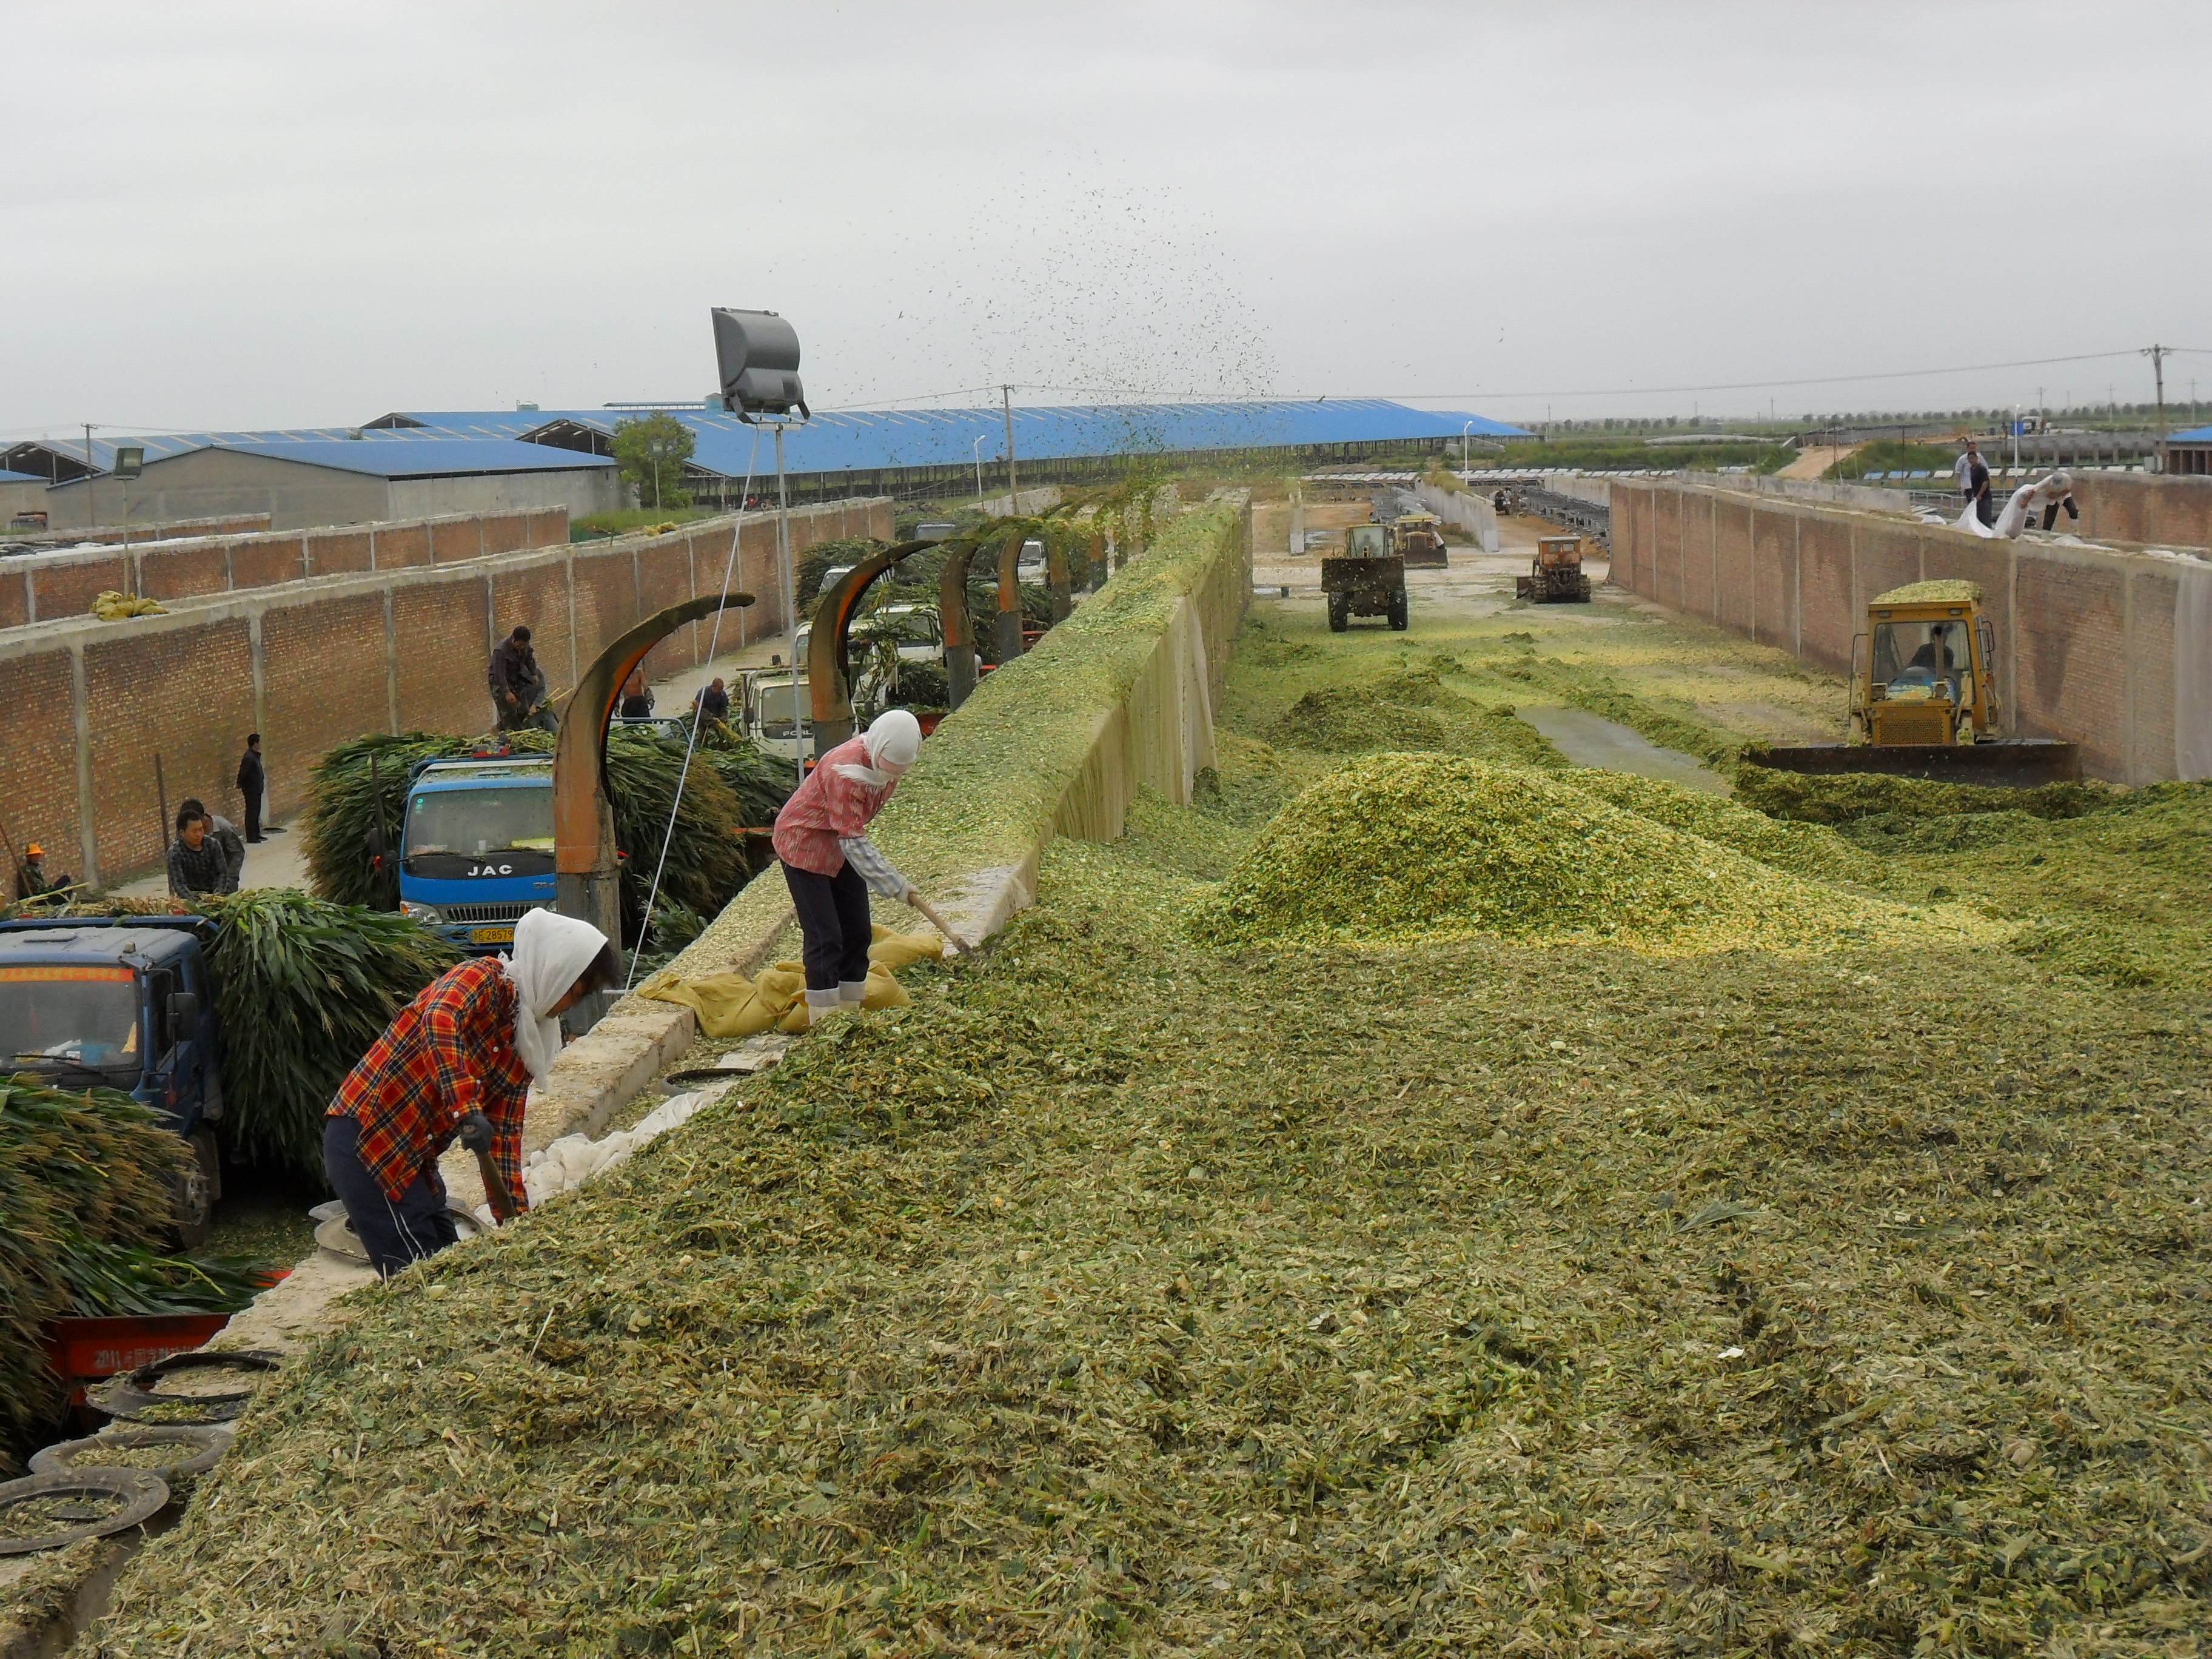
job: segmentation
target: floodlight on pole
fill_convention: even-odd
[[[778,489],[778,559],[783,583],[783,601],[789,645],[793,734],[805,733],[809,726],[801,703],[795,570],[793,561],[784,447],[784,430],[795,419],[802,422],[811,418],[799,374],[800,344],[794,328],[777,313],[714,307],[711,311],[722,405],[727,412],[749,423],[769,426],[774,431]],[[801,735],[794,744],[798,782],[805,782],[806,742]]]
[[[980,458],[980,446],[990,434],[983,434],[977,436],[971,446],[971,453],[975,465],[978,503],[979,507],[983,501],[983,484]]]
[[[1462,423],[1462,469],[1463,472],[1470,471],[1469,451],[1469,432],[1472,423],[1471,420]]]

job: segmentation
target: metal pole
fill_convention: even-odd
[[[2016,404],[2014,407],[2014,416],[2012,423],[2012,469],[2017,473],[2020,466],[2020,408]]]
[[[87,501],[87,527],[90,528],[97,523],[95,507],[96,503],[94,453],[93,445],[91,422],[83,424],[88,492]]]
[[[789,681],[793,697],[794,755],[797,783],[803,784],[805,777],[805,751],[797,644],[799,627],[796,595],[796,575],[792,552],[789,529],[789,509],[784,456],[784,422],[780,421],[774,424],[779,506],[777,540],[779,557],[783,579],[790,665]]]
[[[1002,410],[1004,414],[1009,501],[1008,515],[1016,515],[1019,513],[1013,430],[1011,417],[1010,386],[1002,385]]]
[[[2154,367],[2156,392],[2158,427],[2160,459],[2162,465],[2166,444],[2169,436],[2163,396],[2162,359],[2168,349],[2155,344],[2148,349]]]
[[[978,434],[971,446],[971,455],[974,461],[979,509],[982,505],[984,498],[982,476],[980,460],[980,446],[988,434]]]
[[[156,751],[154,757],[161,832],[159,841],[165,859],[170,842],[170,822],[166,803],[166,791],[162,762],[160,753]]]

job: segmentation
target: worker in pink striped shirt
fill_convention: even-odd
[[[869,893],[904,901],[920,911],[960,951],[967,945],[869,839],[866,830],[917,756],[922,734],[914,714],[895,708],[878,715],[864,732],[826,753],[777,815],[773,840],[800,924],[811,1024],[842,1007],[859,1008],[863,999],[872,933]]]

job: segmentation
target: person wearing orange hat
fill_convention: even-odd
[[[17,868],[15,878],[16,896],[20,902],[37,900],[70,887],[72,884],[67,873],[49,875],[44,867],[45,850],[40,843],[33,842],[26,847],[23,858]]]

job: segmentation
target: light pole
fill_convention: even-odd
[[[673,451],[673,446],[667,439],[653,439],[647,444],[647,452],[653,462],[654,508],[656,514],[661,510],[661,471],[667,458]]]
[[[974,459],[976,479],[977,501],[980,509],[983,501],[983,484],[980,458],[980,446],[990,435],[987,433],[977,435],[971,447],[971,453]]]
[[[1468,434],[1472,422],[1463,422],[1462,432],[1462,470],[1464,474],[1471,470],[1469,458],[1469,439]]]
[[[805,728],[800,704],[796,583],[790,540],[787,486],[784,459],[784,434],[794,409],[801,422],[811,418],[798,373],[801,350],[794,328],[776,313],[714,307],[712,314],[724,409],[749,423],[770,425],[775,435],[778,489],[778,556],[791,659],[795,767],[798,783],[805,782],[805,744],[798,736]]]

